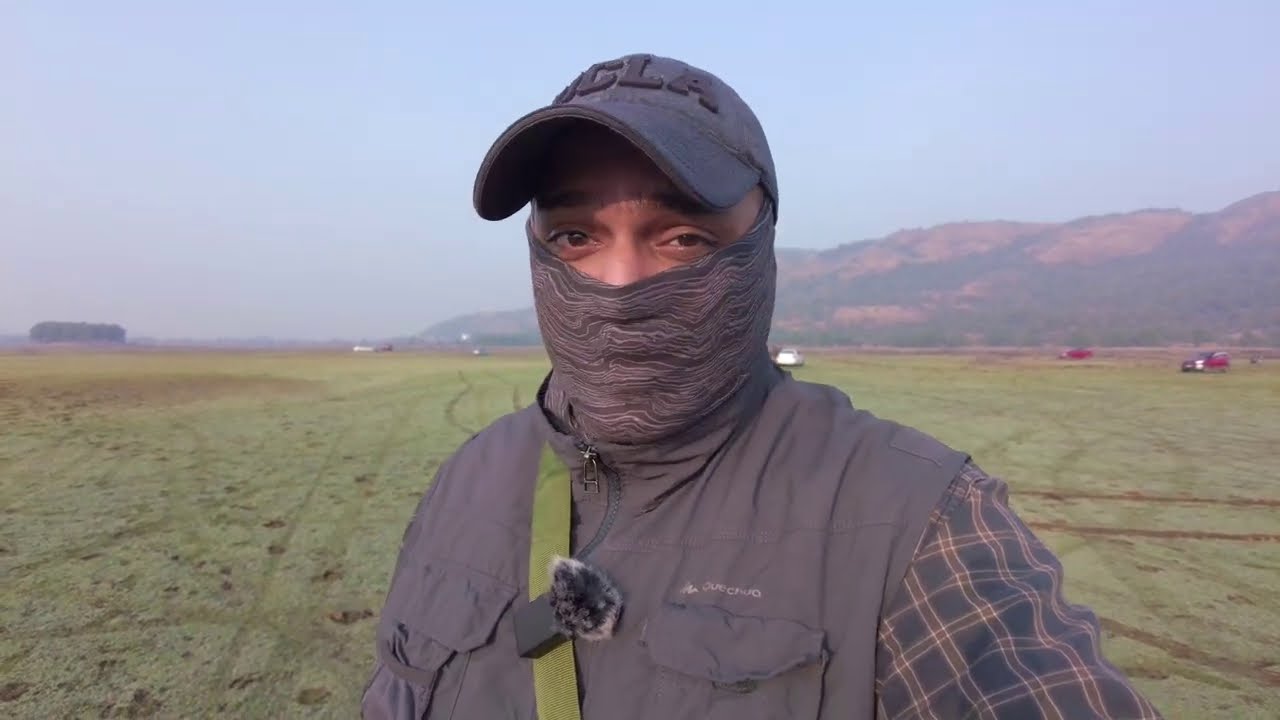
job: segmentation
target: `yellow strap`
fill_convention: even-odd
[[[549,446],[543,446],[533,504],[529,570],[529,598],[534,600],[550,589],[549,564],[556,555],[569,558],[571,497],[570,477],[567,469]],[[563,642],[550,652],[534,660],[534,685],[538,720],[580,720],[574,648],[573,642]]]

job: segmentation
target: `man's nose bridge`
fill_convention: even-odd
[[[602,281],[614,286],[624,286],[646,278],[662,270],[645,250],[643,239],[629,234],[617,236],[609,249],[609,257]]]

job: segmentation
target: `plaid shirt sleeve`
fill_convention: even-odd
[[[885,612],[879,634],[877,667],[878,719],[985,720],[1058,718],[1158,720],[1162,716],[1101,653],[1099,620],[1089,608],[1069,603],[1063,595],[1063,567],[1057,558],[1009,508],[1007,484],[969,463],[957,476],[935,510],[893,602]]]

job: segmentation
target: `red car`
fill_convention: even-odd
[[[1059,356],[1060,359],[1068,359],[1075,360],[1088,359],[1094,356],[1093,350],[1086,348],[1074,348],[1062,352]]]
[[[1183,361],[1181,368],[1182,372],[1207,372],[1211,371],[1226,372],[1230,366],[1230,355],[1224,351],[1206,351]]]

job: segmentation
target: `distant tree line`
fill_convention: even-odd
[[[118,324],[74,322],[46,321],[35,324],[29,331],[29,339],[33,342],[47,343],[62,342],[103,343],[124,343],[126,339],[126,330]]]

